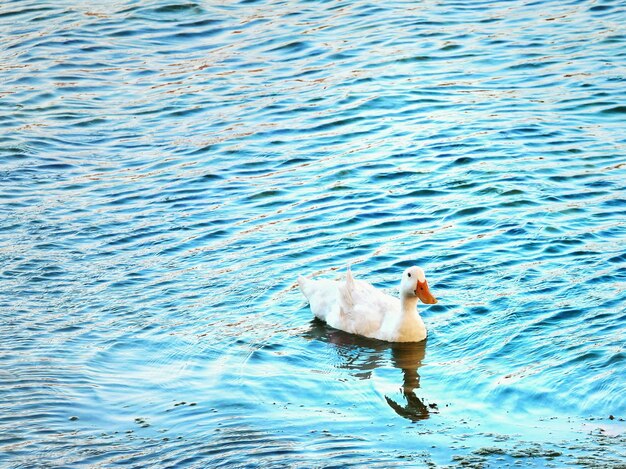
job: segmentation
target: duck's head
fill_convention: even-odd
[[[403,272],[400,289],[401,296],[410,297],[416,297],[420,299],[422,303],[429,304],[435,304],[437,301],[430,291],[426,279],[424,271],[419,267],[414,266],[407,269]]]

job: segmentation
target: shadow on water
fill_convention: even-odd
[[[414,422],[430,418],[431,413],[438,413],[437,405],[433,403],[428,404],[415,393],[420,387],[420,376],[418,372],[424,361],[426,350],[427,340],[417,343],[389,343],[352,334],[331,328],[318,319],[313,319],[310,324],[310,330],[305,334],[306,338],[317,340],[331,344],[335,347],[338,356],[342,360],[335,366],[351,370],[355,376],[361,379],[369,379],[374,369],[391,366],[402,371],[403,379],[400,389],[405,400],[405,404],[401,404],[385,394],[385,399],[389,406],[400,416]]]

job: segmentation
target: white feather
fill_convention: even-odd
[[[388,341],[420,341],[426,337],[426,329],[416,309],[417,300],[413,292],[416,287],[415,281],[425,282],[425,276],[422,269],[414,267],[405,272],[414,274],[402,279],[401,290],[402,301],[386,294],[366,282],[354,278],[349,266],[344,281],[335,281],[324,279],[315,280],[299,277],[298,281],[301,291],[308,300],[313,314],[333,327],[347,332]]]

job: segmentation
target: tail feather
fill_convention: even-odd
[[[311,280],[306,278],[307,277],[299,276],[297,280],[298,282],[299,287],[304,296],[308,299],[310,297],[311,293],[310,288],[311,284]]]

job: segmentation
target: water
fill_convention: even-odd
[[[151,1],[58,2],[19,0],[0,5],[1,84],[0,89],[0,464],[4,467],[90,466],[163,467],[475,466],[623,466],[626,462],[626,379],[623,335],[626,316],[626,102],[626,9],[618,2],[292,2],[264,0],[235,2]],[[299,273],[339,277],[348,262],[358,276],[393,294],[403,267],[422,265],[439,304],[420,308],[430,333],[426,343],[401,347],[345,335],[314,321],[294,282]]]

